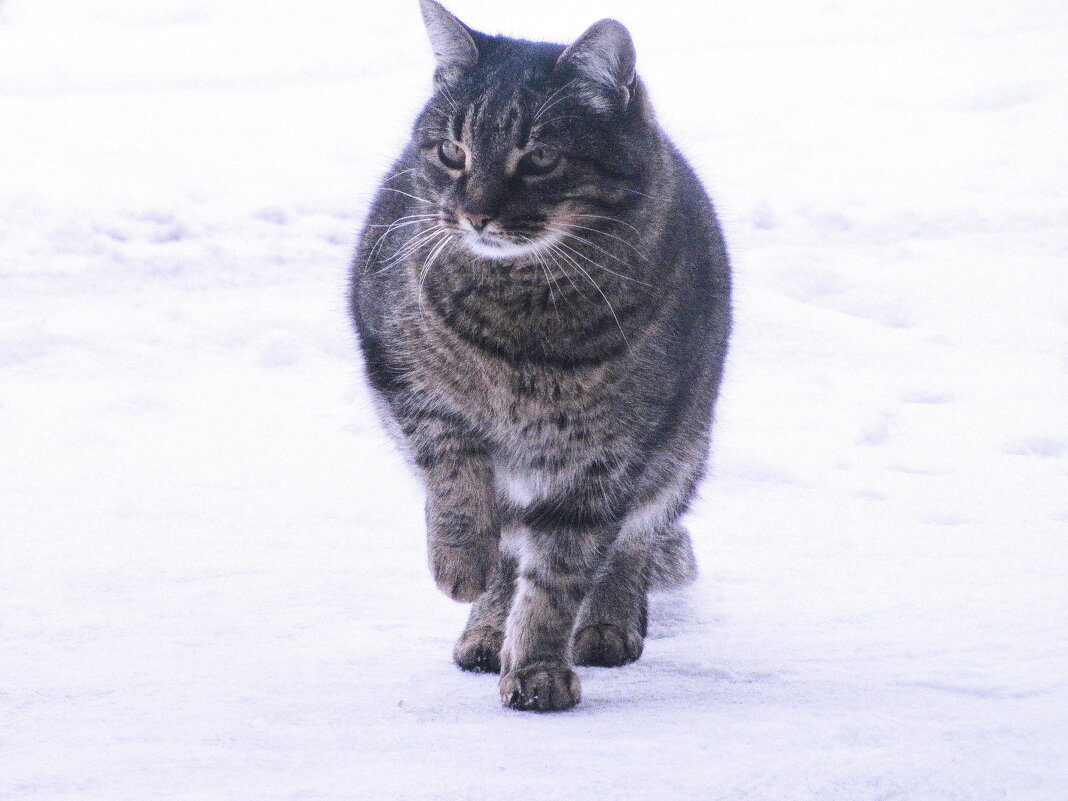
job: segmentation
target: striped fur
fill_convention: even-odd
[[[483,35],[467,28],[432,0],[421,0],[439,62],[434,94],[417,118],[409,145],[383,181],[360,239],[352,276],[352,310],[368,378],[383,418],[425,483],[429,562],[438,587],[457,600],[474,602],[469,622],[454,651],[463,669],[499,672],[502,701],[516,709],[555,710],[574,706],[581,694],[573,664],[621,665],[639,658],[646,626],[646,594],[650,586],[686,582],[696,572],[689,537],[679,523],[704,473],[712,418],[730,331],[730,283],[727,253],[711,203],[695,175],[655,122],[646,89],[633,72],[633,49],[624,27],[608,20],[594,26],[570,48]]]

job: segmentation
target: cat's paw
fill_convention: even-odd
[[[544,712],[568,710],[578,704],[581,698],[581,687],[577,674],[567,666],[559,663],[538,662],[509,672],[502,676],[499,685],[502,703],[515,710]]]
[[[482,626],[463,632],[455,647],[453,656],[456,663],[460,668],[466,671],[490,673],[499,673],[501,666],[501,651],[503,640],[503,632],[495,628]]]
[[[638,630],[609,623],[598,623],[580,628],[575,634],[573,650],[575,664],[586,666],[617,667],[636,661],[641,655],[643,650],[643,639]]]
[[[500,559],[498,541],[486,540],[474,544],[461,546],[440,544],[432,545],[430,552],[430,566],[435,582],[444,593],[456,601],[473,602],[486,590],[497,573]]]

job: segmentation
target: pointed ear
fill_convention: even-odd
[[[631,91],[635,78],[636,54],[630,34],[625,26],[613,19],[604,19],[594,24],[563,52],[557,63],[557,69],[570,65],[591,87],[600,91],[589,96],[590,102],[605,109],[609,108],[626,109],[631,97]]]
[[[438,65],[438,74],[447,80],[469,70],[477,64],[479,55],[471,30],[435,0],[420,0],[421,11]]]

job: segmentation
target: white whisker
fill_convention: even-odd
[[[561,115],[545,121],[538,123],[539,129],[546,127],[556,122],[568,119],[577,119],[582,118],[578,115]]]
[[[424,223],[426,220],[420,219],[400,223],[396,222],[389,226],[376,241],[368,255],[367,260],[368,265],[375,258],[376,251],[380,250],[386,237],[395,230],[399,230],[403,228]]]
[[[546,278],[549,293],[549,297],[555,311],[559,314],[553,289],[557,285],[544,259],[544,247],[529,237],[520,235],[519,238],[528,244],[532,246],[532,253]]]
[[[427,232],[417,234],[398,249],[390,259],[385,262],[375,274],[383,272],[396,266],[425,246],[434,241],[439,237],[450,232],[446,228],[436,227]]]
[[[663,202],[670,202],[668,199],[657,196],[651,195],[636,190],[630,189],[626,190],[629,193],[634,194],[651,199],[656,200]]]
[[[434,202],[424,198],[416,196],[398,189],[383,186],[381,187],[383,191],[389,191],[401,194],[418,201],[433,206],[437,205]]]
[[[403,170],[392,175],[385,179],[384,183],[386,183],[404,175],[417,171],[420,168],[414,167]]]
[[[566,83],[550,95],[534,115],[531,124],[532,128],[537,123],[541,116],[558,103],[571,95],[566,95],[559,100],[552,102],[558,95],[575,83],[577,79],[573,79]]]
[[[453,111],[458,113],[458,106],[454,99],[446,82],[442,81],[441,86],[442,94],[452,107]]]
[[[567,223],[569,228],[579,229],[596,233],[603,235],[618,241],[628,247],[640,257],[645,258],[645,255],[636,247],[631,243],[621,237],[612,234],[603,230],[587,226],[583,226],[572,223]],[[594,243],[588,243],[593,245]]]
[[[364,269],[366,271],[370,264],[376,253],[384,242],[386,237],[394,230],[424,222],[427,220],[436,218],[438,215],[411,215],[406,217],[402,217],[395,220],[387,226],[385,231],[380,235],[368,253],[368,256],[365,262]],[[380,227],[378,226],[367,226],[370,227]]]
[[[445,230],[447,236],[441,241],[435,244],[429,253],[420,271],[418,283],[417,297],[421,313],[425,316],[424,297],[423,288],[425,279],[434,263],[441,254],[453,244],[455,240],[451,232]]]
[[[604,300],[619,330],[624,342],[628,349],[631,347],[623,328],[611,302],[592,276],[576,261],[569,255],[562,250],[559,250],[557,245],[551,246],[563,257],[567,260],[587,278]]]
[[[583,218],[600,219],[617,223],[625,226],[631,229],[638,236],[639,242],[641,239],[641,232],[632,225],[620,219],[611,216],[588,214],[582,214],[574,213],[569,216]]]
[[[419,215],[408,215],[398,218],[392,222],[387,224],[368,224],[366,228],[391,228],[399,222],[406,220],[413,221],[419,221],[425,219],[433,219],[437,217],[437,214],[423,214]]]
[[[580,251],[561,241],[558,244],[573,253],[581,257],[593,266],[621,279],[649,287],[648,283],[612,270],[599,263]],[[604,250],[593,243],[583,238],[555,228],[547,227],[547,229],[556,233],[563,237],[573,239],[598,249],[626,265],[626,263],[609,252]]]
[[[451,237],[446,237],[434,245],[429,252],[420,271],[419,280],[419,290],[421,296],[424,281],[438,255],[442,252],[443,248],[451,241]]]
[[[562,265],[556,257],[552,244],[548,244],[545,249],[546,254],[551,258],[555,266],[559,269],[575,291],[585,300],[589,300],[574,282],[566,268],[566,264]]]

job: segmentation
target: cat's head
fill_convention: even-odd
[[[631,200],[655,143],[656,126],[635,69],[635,51],[627,28],[612,19],[595,23],[569,47],[484,35],[469,28],[434,0],[419,0],[437,63],[434,94],[414,125],[413,145],[419,159],[416,171],[423,201],[433,201],[438,225],[451,232],[471,254],[490,259],[514,259],[537,251],[610,217]]]

